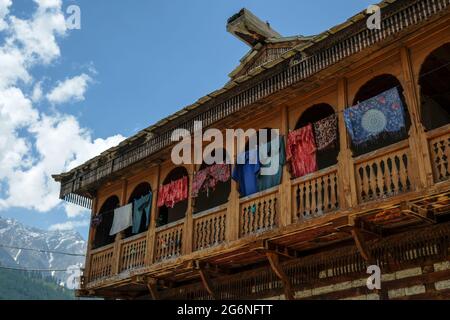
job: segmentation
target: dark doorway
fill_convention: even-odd
[[[295,128],[296,130],[324,119],[334,114],[335,114],[335,110],[328,104],[323,103],[314,105],[303,112],[297,123]],[[324,169],[337,164],[338,155],[340,150],[339,140],[337,143],[326,150],[318,150],[316,155],[318,168],[320,170]]]
[[[134,201],[139,199],[147,195],[152,191],[151,186],[149,183],[145,182],[140,184],[133,190],[133,191],[128,201],[128,204],[133,203]],[[138,234],[147,231],[148,227],[146,227],[150,224],[149,220],[147,223],[147,220],[146,215],[142,215],[142,217]],[[125,239],[134,235],[132,232],[132,228],[131,227],[125,230]]]
[[[231,179],[225,182],[218,182],[214,190],[211,190],[208,192],[202,189],[199,193],[197,197],[194,202],[194,214],[202,212],[215,207],[219,206],[228,202],[229,195],[231,190]],[[227,155],[226,151],[224,150],[222,151],[223,157],[223,162],[226,163]],[[203,162],[199,170],[205,169],[210,166]],[[215,155],[215,150],[212,153],[213,158]]]
[[[159,212],[157,222],[157,226],[159,227],[185,218],[188,207],[188,198],[176,204],[173,208],[169,208],[165,206],[159,208]],[[178,180],[184,177],[188,177],[188,173],[185,167],[177,167],[170,172],[167,176],[163,182],[163,185],[169,184],[170,182]]]
[[[433,52],[428,56],[423,64],[421,69],[419,82],[421,90],[421,112],[422,122],[426,130],[432,130],[441,127],[450,123],[450,43],[447,43]]]
[[[356,146],[351,142],[351,148],[353,152],[353,156],[359,156],[388,146],[404,140],[408,138],[408,132],[411,125],[411,121],[408,110],[405,97],[404,96],[404,91],[399,81],[395,76],[388,74],[383,74],[372,79],[362,86],[357,93],[353,102],[353,107],[359,103],[370,99],[379,95],[384,92],[394,88],[398,89],[403,106],[405,125],[405,129],[395,135],[389,134],[382,134],[372,139],[367,143],[362,146]]]
[[[102,217],[101,223],[97,227],[95,233],[93,248],[95,249],[114,243],[115,239],[115,235],[111,236],[109,234],[112,226],[114,215],[114,210],[120,206],[120,199],[116,196],[112,196],[105,201],[100,210],[99,213]]]

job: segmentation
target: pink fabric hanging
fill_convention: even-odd
[[[194,198],[198,197],[198,195],[204,184],[208,176],[209,172],[209,167],[202,170],[198,171],[195,175],[193,179],[192,186],[192,197]]]
[[[192,193],[192,197],[196,198],[202,189],[205,190],[214,190],[219,182],[225,182],[229,180],[231,175],[230,166],[226,164],[216,164],[199,171],[198,171],[193,180]]]

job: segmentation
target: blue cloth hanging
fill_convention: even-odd
[[[146,217],[146,221],[145,225],[147,229],[150,219],[150,215],[152,203],[152,192],[149,193],[149,194],[140,198],[141,199],[134,200],[133,209],[133,216],[132,233],[135,234],[139,233],[143,215],[144,215],[145,212]]]
[[[260,163],[259,159],[258,150],[252,150],[247,152],[239,154],[238,157],[238,162],[235,166],[232,175],[232,179],[239,183],[239,191],[241,196],[244,197],[251,195],[259,191],[257,178],[260,170]]]
[[[360,145],[368,141],[377,137],[383,133],[390,133],[392,134],[400,132],[405,128],[405,120],[404,107],[397,87],[386,91],[375,97],[374,97],[344,111],[344,115],[345,123],[354,145]]]

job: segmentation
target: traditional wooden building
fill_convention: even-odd
[[[450,298],[450,25],[450,0],[386,0],[381,3],[381,30],[367,28],[368,13],[362,11],[342,24],[313,37],[283,37],[245,9],[229,19],[228,30],[252,48],[230,75],[230,81],[223,87],[71,171],[53,177],[61,183],[61,199],[92,209],[92,221],[85,267],[78,296],[135,299],[224,299],[267,298],[306,299],[375,299]],[[173,129],[182,128],[194,132],[194,121],[202,121],[204,128],[277,128],[286,139],[290,132],[334,114],[338,117],[338,144],[332,150],[317,154],[317,171],[295,179],[288,165],[284,166],[280,185],[242,197],[234,180],[223,181],[209,195],[202,191],[195,199],[190,196],[172,206],[157,206],[161,187],[186,176],[191,190],[194,175],[208,165],[175,166],[171,160]],[[345,110],[393,88],[397,88],[404,108],[405,129],[403,133],[357,149],[346,127]],[[132,231],[128,230],[109,236],[115,211],[151,193],[153,197],[148,219]],[[381,290],[369,290],[366,285],[367,266],[376,264],[382,269],[382,286]]]

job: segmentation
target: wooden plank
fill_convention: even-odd
[[[214,286],[213,286],[208,274],[203,268],[199,268],[198,272],[202,281],[202,283],[205,289],[211,296],[214,300],[217,300],[217,296],[218,297],[214,290]]]
[[[373,261],[372,257],[363,236],[362,237],[361,231],[357,228],[353,228],[351,232],[359,252],[365,261],[369,264]]]
[[[159,294],[157,286],[157,282],[156,279],[152,279],[151,278],[147,279],[147,287],[153,300],[159,300]]]
[[[285,273],[280,264],[278,255],[274,253],[268,252],[266,255],[269,261],[271,267],[274,272],[282,282],[283,283],[284,291],[286,299],[291,300],[295,300],[294,293],[291,283],[291,282],[288,277]]]

